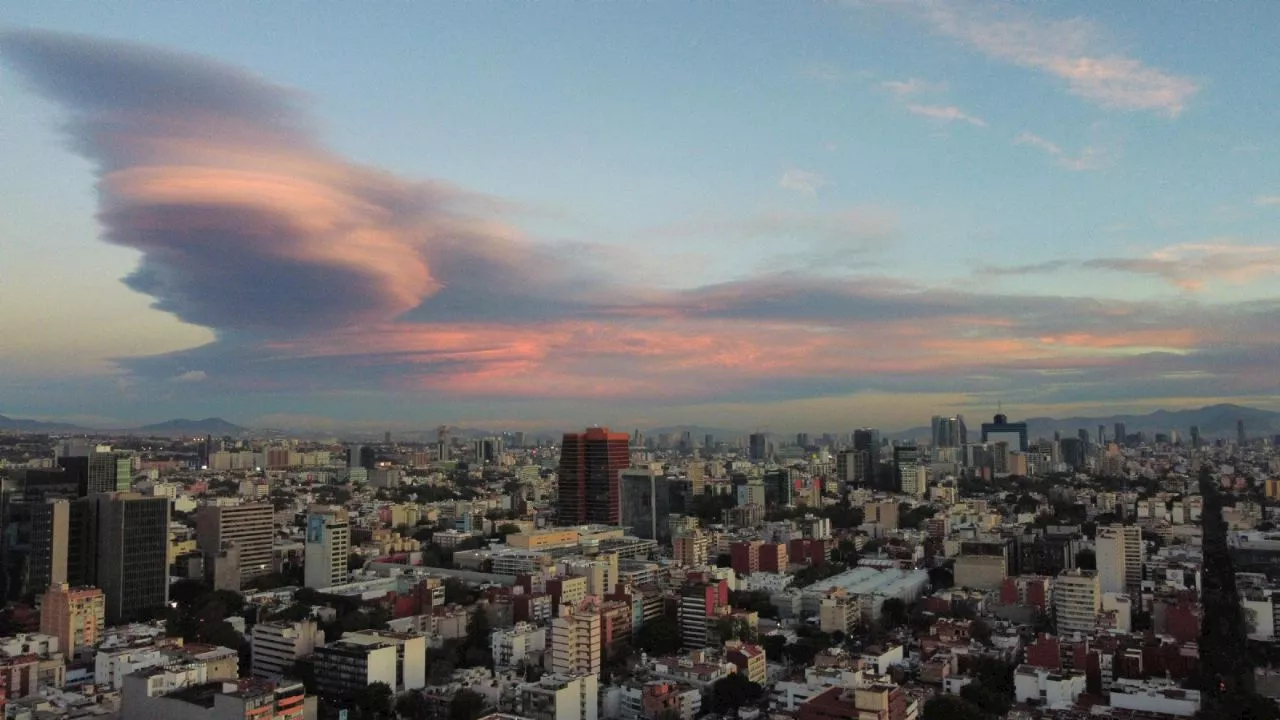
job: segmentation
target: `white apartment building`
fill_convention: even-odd
[[[254,626],[251,635],[251,673],[254,678],[273,681],[278,681],[296,661],[310,656],[317,647],[324,644],[324,633],[315,621],[309,619],[296,622],[262,622]]]
[[[596,673],[570,676],[553,674],[542,677],[538,682],[520,685],[518,689],[519,711],[522,716],[534,720],[599,720],[599,678]]]
[[[1096,528],[1096,566],[1103,593],[1133,593],[1140,589],[1142,581],[1143,549],[1141,530],[1138,526],[1112,525]]]
[[[1086,681],[1084,673],[1065,671],[1055,671],[1023,664],[1017,668],[1014,675],[1015,685],[1015,696],[1018,703],[1034,702],[1043,707],[1052,708],[1063,708],[1073,706],[1078,698],[1086,689]]]
[[[316,506],[308,513],[306,526],[304,564],[304,583],[306,587],[315,589],[326,588],[345,583],[348,576],[347,565],[350,552],[350,526],[346,510],[339,508],[328,508]]]
[[[535,661],[546,652],[547,629],[527,622],[518,622],[511,628],[496,630],[491,636],[491,646],[496,671],[516,667],[526,660]]]

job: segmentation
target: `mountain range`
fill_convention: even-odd
[[[1195,409],[1169,411],[1159,410],[1145,414],[1128,414],[1097,417],[1034,417],[1025,419],[1030,438],[1051,437],[1057,432],[1065,436],[1075,436],[1080,429],[1087,430],[1091,437],[1096,437],[1097,426],[1104,425],[1107,438],[1113,437],[1115,423],[1124,423],[1127,433],[1168,433],[1175,430],[1186,438],[1192,426],[1197,426],[1202,437],[1236,437],[1236,422],[1243,420],[1248,437],[1280,435],[1280,412],[1265,410],[1232,404],[1218,404]],[[239,435],[250,430],[218,417],[195,420],[180,418],[133,428],[88,428],[69,423],[15,418],[0,415],[0,431],[65,434],[117,433],[168,436]],[[741,436],[747,432],[705,426],[679,425],[642,429],[646,436],[690,432],[696,445],[709,433],[720,441]],[[889,439],[910,439],[929,438],[931,427],[921,426],[897,432],[884,433]],[[450,426],[449,431],[453,437],[470,438],[501,434],[495,431]],[[986,418],[968,417],[969,437],[979,437],[980,425]],[[415,439],[434,440],[434,431],[417,433],[394,433],[400,439],[412,435]],[[527,433],[530,438],[558,437],[559,431],[541,430]],[[784,438],[784,433],[769,433]]]
[[[28,419],[14,418],[0,415],[0,431],[61,434],[84,434],[107,433],[132,434],[163,436],[193,436],[197,435],[234,436],[246,432],[247,428],[239,426],[217,417],[194,420],[180,418],[134,428],[90,428],[62,422],[47,422]]]

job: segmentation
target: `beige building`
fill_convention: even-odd
[[[838,631],[846,634],[856,627],[860,614],[860,608],[857,596],[849,595],[841,590],[836,590],[827,593],[819,602],[819,628],[822,632],[829,633]]]
[[[700,566],[707,564],[710,540],[707,534],[700,530],[693,530],[676,536],[672,538],[674,560],[681,565],[690,566]]]
[[[274,534],[274,507],[269,503],[247,503],[233,506],[201,506],[196,513],[197,540],[200,549],[207,559],[221,552],[225,543],[235,543],[238,550],[239,573],[242,582],[271,572]]]
[[[317,647],[324,644],[324,633],[315,621],[309,619],[296,622],[262,622],[254,625],[251,636],[251,674],[255,678],[277,682],[297,660],[309,657]]]
[[[560,616],[552,620],[551,635],[552,672],[559,675],[599,674],[602,661],[602,640],[603,622],[598,610],[581,608],[575,605],[562,606]]]
[[[1007,576],[1007,561],[1005,555],[968,555],[962,554],[955,559],[954,582],[957,587],[981,590],[998,590]]]
[[[1102,593],[1098,573],[1094,571],[1076,569],[1064,571],[1054,579],[1052,591],[1052,600],[1059,636],[1075,632],[1092,633],[1097,623],[1097,617],[1102,608]]]
[[[88,646],[93,647],[99,643],[105,624],[105,598],[102,590],[94,587],[72,588],[64,582],[50,587],[42,598],[40,616],[40,632],[58,637],[60,646],[68,656],[74,655],[77,648]]]

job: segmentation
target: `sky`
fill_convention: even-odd
[[[253,427],[407,429],[444,423],[499,428],[689,425],[776,431],[918,426],[935,414],[1080,415],[1182,408],[1227,401],[1280,410],[1280,141],[1273,110],[1280,105],[1280,3],[976,2],[932,0],[850,0],[807,3],[330,3],[23,3],[0,9],[0,414],[112,426],[216,415]]]

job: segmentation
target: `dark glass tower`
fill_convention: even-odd
[[[608,428],[591,428],[582,433],[566,433],[563,437],[559,470],[557,508],[559,524],[575,524],[594,523],[617,525],[621,522],[620,472],[630,466],[629,437],[626,433],[611,433]]]

